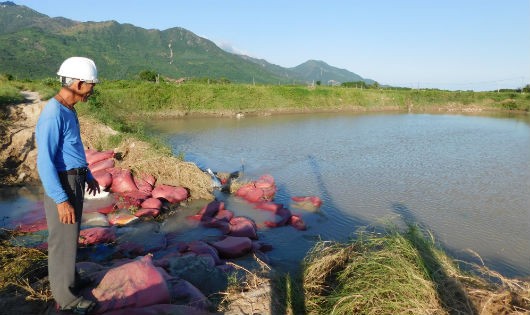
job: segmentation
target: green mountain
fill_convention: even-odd
[[[292,83],[310,83],[318,80],[326,84],[331,80],[341,82],[366,80],[354,73],[330,66],[320,61],[310,61],[293,68],[285,68],[271,64],[261,59],[256,59],[227,52],[221,49],[212,42],[185,29],[177,27],[162,31],[154,29],[145,29],[129,24],[121,24],[114,21],[96,22],[79,22],[63,18],[53,18],[12,2],[0,2],[0,73],[8,73],[20,78],[36,79],[54,76],[60,64],[65,58],[76,55],[86,56],[95,60],[102,78],[113,79],[131,79],[144,70],[156,71],[162,75],[173,78],[190,77],[206,77],[216,79],[225,78],[233,82],[281,84]]]

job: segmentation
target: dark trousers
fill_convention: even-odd
[[[59,176],[63,187],[68,195],[69,201],[75,210],[76,224],[64,224],[60,222],[56,203],[49,197],[45,193],[44,200],[44,205],[49,235],[48,238],[48,268],[49,280],[52,294],[56,302],[62,307],[66,306],[72,302],[77,298],[71,291],[75,287],[76,271],[75,267],[77,251],[78,240],[82,215],[83,203],[85,184],[85,176],[60,174]]]

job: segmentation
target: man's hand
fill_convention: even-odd
[[[59,217],[59,221],[64,224],[72,224],[76,223],[75,214],[73,206],[68,202],[70,201],[67,201],[57,204],[58,213]]]
[[[87,192],[90,196],[91,193],[94,197],[97,194],[95,193],[100,193],[100,187],[98,182],[96,179],[92,179],[92,180],[87,181]]]

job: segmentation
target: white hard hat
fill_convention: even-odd
[[[61,65],[59,70],[57,73],[60,77],[78,79],[90,83],[98,83],[98,78],[97,69],[94,61],[88,58],[84,57],[70,57],[64,61]]]

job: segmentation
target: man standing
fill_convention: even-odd
[[[85,182],[88,186],[86,191],[95,195],[100,189],[98,183],[89,171],[80,134],[80,126],[74,106],[79,102],[85,102],[92,93],[95,85],[98,81],[96,64],[90,59],[82,57],[70,57],[63,62],[58,72],[62,86],[60,90],[46,105],[40,115],[35,131],[38,152],[37,161],[38,172],[45,191],[44,204],[49,234],[48,239],[48,268],[49,278],[52,294],[60,310],[72,312],[79,314],[88,314],[95,308],[95,303],[77,295],[82,282],[75,268],[78,241],[85,189]]]

